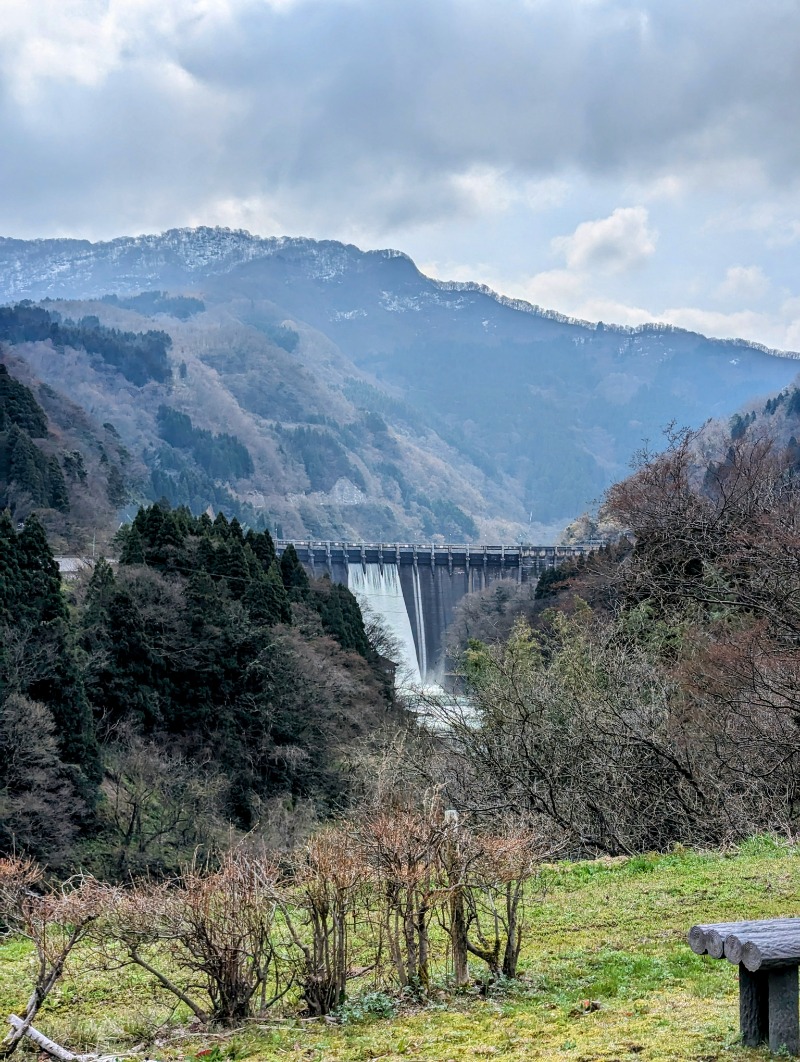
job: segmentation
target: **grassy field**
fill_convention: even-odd
[[[143,1044],[150,1058],[205,1060],[284,1059],[300,1062],[365,1062],[385,1060],[557,1059],[574,1062],[644,1059],[742,1060],[768,1057],[766,1052],[739,1047],[736,971],[729,963],[693,956],[686,943],[687,929],[695,922],[800,914],[800,849],[759,837],[728,853],[688,853],[556,865],[547,871],[546,897],[533,907],[533,927],[524,951],[522,980],[481,997],[476,991],[454,996],[438,989],[424,1008],[376,994],[353,999],[339,1025],[274,1015],[241,1031],[194,1032],[141,977],[127,969],[112,975],[93,970],[87,956],[40,1013],[36,1027],[73,1049],[122,1051]],[[4,1014],[20,1008],[26,996],[28,949],[18,942],[0,947],[0,1007]]]

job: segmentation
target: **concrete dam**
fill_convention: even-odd
[[[293,542],[300,560],[313,577],[327,576],[348,588],[379,617],[401,646],[400,684],[419,686],[444,683],[446,633],[453,620],[457,606],[463,598],[503,579],[524,583],[537,580],[543,570],[557,566],[566,559],[590,553],[592,544],[570,546],[435,544],[310,542]],[[279,540],[276,544],[279,555],[289,543]]]

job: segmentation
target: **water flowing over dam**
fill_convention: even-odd
[[[424,657],[425,635],[422,609],[416,607],[416,596],[413,610],[407,609],[397,565],[358,564],[348,564],[348,587],[359,600],[380,619],[387,631],[396,641],[401,656],[398,662],[398,685],[420,686],[424,684],[427,669]],[[418,630],[412,630],[411,613]]]
[[[401,658],[398,662],[398,684],[403,686],[446,685],[446,633],[453,621],[459,602],[467,595],[481,591],[499,580],[508,579],[521,583],[535,581],[543,570],[559,565],[563,560],[590,552],[590,544],[564,547],[523,545],[505,546],[386,544],[319,542],[294,542],[298,557],[313,577],[326,574],[333,580],[347,586],[380,620],[398,643]],[[289,543],[280,541],[276,544],[279,555]]]

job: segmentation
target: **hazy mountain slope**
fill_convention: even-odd
[[[256,475],[228,487],[286,524],[293,534],[370,537],[471,534],[460,516],[446,520],[447,505],[474,516],[480,535],[527,535],[529,523],[564,524],[626,470],[632,452],[671,421],[692,426],[736,408],[752,396],[785,388],[798,371],[797,361],[747,343],[717,341],[669,328],[618,329],[577,322],[501,298],[476,285],[447,285],[422,276],[408,257],[393,251],[362,252],[353,246],[300,239],[260,239],[245,233],[200,228],[94,244],[74,240],[0,241],[0,299],[69,297],[84,299],[156,289],[201,296],[206,309],[183,320],[157,315],[155,321],[109,303],[61,309],[66,314],[94,313],[122,328],[166,328],[173,338],[172,361],[188,370],[147,400],[148,407],[166,400],[209,430],[237,434],[253,453]],[[142,452],[152,442],[154,409],[131,409],[125,421]],[[81,388],[102,392],[100,383],[86,379]]]
[[[56,549],[86,550],[94,540],[101,549],[118,523],[116,516],[131,494],[139,492],[146,473],[144,466],[126,449],[113,423],[98,424],[80,407],[33,375],[29,365],[6,349],[0,348],[0,509],[8,507],[15,521],[23,521],[34,509],[39,514]],[[22,401],[23,416],[19,416],[20,397]]]
[[[270,308],[248,303],[249,312],[262,314],[259,329],[245,324],[226,307],[213,307],[184,321],[161,315],[154,320],[109,301],[76,302],[49,301],[45,310],[69,332],[73,320],[79,333],[85,321],[135,337],[156,327],[169,337],[169,378],[140,381],[133,372],[126,375],[77,344],[54,346],[50,341],[17,342],[10,348],[35,376],[64,391],[94,418],[112,420],[130,450],[148,467],[135,498],[167,498],[174,504],[188,504],[197,512],[211,504],[249,523],[269,527],[291,537],[427,539],[434,535],[460,539],[479,536],[471,514],[489,520],[504,509],[498,485],[423,425],[390,427],[381,416],[366,411],[344,395],[340,383],[357,371],[330,342],[307,327],[290,328],[270,322]]]

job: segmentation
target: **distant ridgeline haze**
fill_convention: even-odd
[[[0,341],[33,379],[64,395],[99,423],[110,422],[142,472],[134,491],[142,500],[163,498],[199,513],[209,506],[286,538],[349,541],[547,541],[627,471],[631,455],[648,439],[656,447],[665,424],[696,426],[736,409],[753,396],[788,388],[799,369],[796,359],[743,341],[718,341],[662,325],[628,329],[580,322],[496,295],[480,285],[443,283],[424,277],[405,254],[295,238],[262,239],[241,231],[201,228],[94,244],[82,240],[0,240],[0,297],[10,308],[0,312]]]

